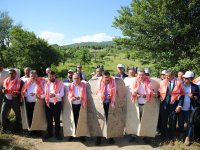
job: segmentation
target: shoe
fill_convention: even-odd
[[[134,137],[132,136],[129,140],[130,143],[135,141],[136,137]]]
[[[109,144],[112,145],[115,143],[113,138],[110,138],[109,140]]]
[[[86,138],[85,140],[85,137],[80,137],[81,142],[85,142]]]
[[[34,131],[30,131],[29,133],[28,131],[28,136],[30,136],[30,137],[35,135],[36,133]]]
[[[143,140],[145,144],[150,144],[151,142],[149,138],[145,137],[144,136]]]
[[[174,146],[175,145],[173,140],[170,140],[169,143],[170,146]]]
[[[61,139],[62,141],[62,137],[59,135],[54,136],[56,137],[56,139],[60,141]]]
[[[52,137],[53,135],[48,133],[42,138],[45,140],[46,140]]]
[[[101,144],[101,137],[97,137],[95,145],[98,146]]]
[[[189,146],[191,144],[190,139],[189,137],[186,137],[184,144],[187,146]]]
[[[70,140],[70,142],[74,140],[74,137],[70,136],[68,139],[69,142]]]

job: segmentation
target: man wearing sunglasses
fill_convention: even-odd
[[[199,99],[199,89],[197,85],[192,83],[193,77],[194,77],[194,73],[190,71],[188,71],[183,75],[183,79],[184,85],[183,83],[184,91],[185,92],[182,98],[179,106],[177,107],[176,112],[179,112],[179,115],[178,115],[180,122],[180,127],[182,132],[184,132],[184,123],[188,124],[187,125],[186,136],[184,144],[187,146],[189,146],[191,143],[191,138],[193,134],[192,131],[193,130],[192,127],[190,120],[191,118],[191,114],[195,107],[196,107],[198,99]]]

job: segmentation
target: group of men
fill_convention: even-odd
[[[194,80],[194,73],[190,71],[183,72],[179,70],[178,78],[176,78],[174,73],[170,70],[162,70],[158,89],[151,87],[154,87],[152,80],[149,75],[149,69],[138,69],[137,73],[134,67],[128,68],[128,76],[124,71],[124,64],[118,64],[117,67],[118,73],[112,77],[108,71],[103,71],[101,67],[97,67],[95,75],[93,76],[91,80],[98,80],[96,94],[98,97],[98,101],[102,102],[102,108],[105,114],[105,122],[108,122],[109,110],[112,106],[112,109],[118,109],[115,105],[118,94],[117,88],[116,79],[124,80],[124,86],[129,86],[130,97],[125,97],[123,98],[138,105],[139,110],[138,114],[140,122],[141,122],[144,110],[144,106],[148,103],[151,104],[155,97],[160,99],[160,108],[158,126],[158,130],[160,130],[162,142],[169,141],[169,144],[174,145],[174,137],[177,121],[179,129],[183,134],[185,131],[185,145],[190,145],[194,132],[194,114],[200,106],[200,91],[198,86],[199,82],[199,79]],[[63,139],[60,132],[60,119],[63,107],[63,101],[69,101],[73,114],[73,119],[75,130],[75,136],[78,131],[79,118],[81,110],[87,108],[88,102],[88,83],[85,75],[82,71],[82,66],[77,66],[75,71],[68,69],[67,79],[62,82],[56,77],[56,73],[49,68],[46,69],[47,77],[38,77],[37,71],[27,67],[24,70],[25,76],[20,78],[15,69],[11,69],[8,71],[4,71],[2,62],[0,64],[0,97],[2,130],[4,131],[8,130],[9,123],[8,119],[8,115],[11,109],[14,111],[16,118],[14,130],[19,130],[21,125],[21,113],[20,109],[24,104],[26,109],[28,129],[30,129],[33,122],[34,111],[37,103],[44,103],[44,111],[47,124],[46,132],[47,132],[43,138],[46,139],[53,137],[53,124],[55,121],[55,137],[59,140]],[[31,130],[29,135],[40,134],[42,132],[37,130]],[[97,136],[96,145],[101,145],[101,136]],[[74,134],[69,134],[69,141],[74,140]],[[113,145],[114,141],[113,138],[109,136],[109,143]],[[126,81],[129,78],[133,78],[131,84]],[[81,134],[81,141],[85,141],[85,136]],[[186,132],[184,129],[184,125],[186,122]]]

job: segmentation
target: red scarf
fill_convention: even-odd
[[[171,102],[169,103],[173,104],[176,100],[179,100],[179,97],[184,94],[184,89],[182,85],[182,82],[181,82],[176,79],[174,79],[174,83],[175,85],[171,94]],[[167,93],[168,83],[169,81],[166,79],[165,79],[161,81],[159,90],[160,92],[161,101],[163,101],[165,98]]]
[[[45,79],[41,77],[38,77],[36,81],[36,94],[40,94],[40,95],[44,93],[44,87]],[[30,86],[33,82],[30,78],[26,81],[28,82],[24,82],[26,83],[23,85],[22,91],[21,89],[21,94],[25,92]]]
[[[21,82],[20,78],[16,77],[15,79],[11,80],[9,76],[8,78],[6,78],[4,82],[4,86],[7,91],[7,93],[12,94],[12,92],[18,92],[20,88],[20,84]]]
[[[148,101],[150,101],[152,97],[151,83],[150,78],[146,77],[145,76],[144,83],[145,87],[144,88],[147,102]],[[135,101],[137,98],[137,94],[134,93],[136,92],[137,93],[141,84],[139,80],[138,81],[138,77],[133,83],[132,93],[131,98],[132,101]]]
[[[79,85],[78,83],[78,94],[79,92],[81,102],[83,106],[83,108],[85,108],[87,104],[86,88],[86,84],[88,84],[84,81],[81,81]],[[75,86],[74,83],[70,83],[69,88],[68,94],[68,98],[69,100],[73,99],[74,95],[74,90]]]
[[[199,77],[193,80],[194,85],[195,84],[198,84],[200,81],[200,77]]]
[[[64,86],[63,82],[59,81],[61,80],[55,79],[55,83],[54,81],[53,86],[54,93],[55,95],[59,93],[60,91]],[[52,83],[48,80],[46,83],[45,88],[45,97],[46,105],[49,106],[50,94],[50,83]],[[54,97],[54,104],[56,104],[58,100],[56,99],[58,98]]]
[[[114,106],[115,102],[116,94],[116,87],[115,78],[110,76],[109,82],[107,86],[107,90],[109,95],[110,95],[111,99],[110,100],[111,106]],[[98,85],[98,89],[97,94],[101,99],[103,101],[106,99],[105,94],[105,87],[106,89],[105,83],[105,79],[103,78],[102,77],[99,81]]]

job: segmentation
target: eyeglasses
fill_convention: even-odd
[[[185,78],[183,79],[188,80],[190,78]]]

